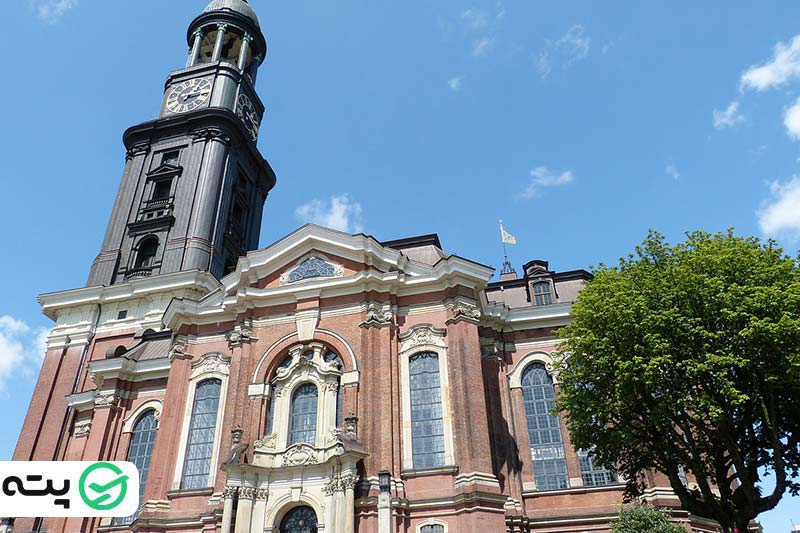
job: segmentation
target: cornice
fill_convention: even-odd
[[[138,279],[110,286],[96,286],[44,294],[38,296],[38,301],[42,308],[43,314],[56,321],[58,311],[65,309],[88,305],[104,304],[144,297],[159,293],[189,289],[204,290],[210,292],[219,287],[219,282],[209,273],[195,270],[161,275]]]
[[[133,361],[123,357],[110,359],[91,361],[89,365],[89,374],[92,380],[99,385],[107,379],[118,379],[130,382],[138,382],[168,377],[170,366],[170,359],[166,357],[141,361]]]

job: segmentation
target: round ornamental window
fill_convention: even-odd
[[[280,527],[280,533],[317,533],[317,518],[313,509],[307,506],[293,508],[283,520]]]

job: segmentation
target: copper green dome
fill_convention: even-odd
[[[207,13],[215,11],[230,11],[235,12],[248,18],[258,27],[261,27],[255,10],[248,4],[246,0],[214,0],[205,8],[204,13]]]

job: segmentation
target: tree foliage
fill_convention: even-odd
[[[686,529],[677,523],[671,522],[669,512],[647,505],[633,505],[622,510],[618,518],[612,521],[611,525],[613,533],[686,533]]]
[[[732,231],[725,234],[691,233],[683,244],[669,245],[663,236],[653,231],[636,251],[613,267],[601,266],[573,305],[573,322],[560,332],[565,341],[557,364],[560,383],[559,408],[566,411],[574,445],[592,450],[600,463],[615,465],[628,481],[626,493],[632,498],[645,488],[645,472],[656,470],[666,475],[684,507],[694,514],[716,520],[728,531],[737,526],[743,532],[753,517],[775,507],[787,489],[797,495],[800,485],[796,480],[800,458],[800,260],[787,257],[774,243],[735,236]],[[774,474],[775,490],[765,490],[761,473]],[[683,485],[681,468],[688,474],[689,484]]]

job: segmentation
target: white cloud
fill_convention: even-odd
[[[765,234],[773,236],[783,234],[793,239],[800,239],[800,176],[796,175],[785,184],[775,180],[768,185],[773,198],[759,209],[757,213],[760,228]]]
[[[527,187],[523,192],[521,196],[525,199],[531,199],[537,197],[542,189],[548,187],[554,187],[567,185],[574,181],[574,176],[571,170],[564,171],[560,174],[554,173],[544,166],[533,168],[530,173],[530,181]]]
[[[785,109],[784,114],[784,123],[788,136],[794,140],[800,140],[800,97],[792,105]]]
[[[473,42],[473,46],[472,51],[473,56],[477,58],[486,57],[489,51],[492,47],[494,43],[494,38],[490,37],[484,37]]]
[[[314,199],[294,210],[296,217],[305,223],[311,223],[346,232],[355,233],[361,232],[363,228],[361,220],[362,208],[360,204],[351,200],[347,194],[333,195],[329,200]]]
[[[546,40],[544,45],[533,57],[534,64],[543,79],[547,78],[551,72],[554,65],[560,65],[565,69],[587,57],[591,48],[591,37],[585,34],[585,28],[581,25],[573,25],[564,35],[557,40]]]
[[[498,30],[506,15],[506,10],[499,4],[495,14],[473,7],[462,11],[458,21],[463,28],[465,34],[471,41],[471,52],[474,58],[481,58],[486,57],[495,44]]]
[[[714,110],[713,115],[714,127],[719,130],[735,126],[736,125],[745,121],[745,117],[739,112],[739,101],[734,101],[729,104],[727,108],[723,110]]]
[[[30,4],[35,10],[38,17],[47,24],[54,24],[58,23],[66,12],[78,6],[78,0],[30,0]]]
[[[800,77],[800,35],[796,35],[790,43],[779,43],[775,45],[773,58],[763,65],[750,67],[741,77],[740,85],[741,89],[749,88],[761,91],[779,86],[794,78]]]
[[[25,323],[7,315],[2,315],[0,319],[0,392],[4,392],[9,379],[15,376],[24,376],[33,374],[39,367],[45,354],[48,330],[44,328],[33,328]]]
[[[461,92],[462,86],[463,76],[459,76],[448,79],[448,86],[452,92]]]
[[[675,180],[679,179],[681,175],[674,163],[668,163],[666,167],[665,166],[665,171],[668,176]]]

